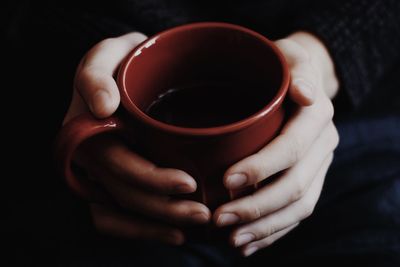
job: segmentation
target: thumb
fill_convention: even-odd
[[[117,108],[119,104],[120,98],[118,88],[113,78],[110,74],[107,74],[102,71],[93,69],[84,69],[80,74],[79,79],[75,88],[94,116],[100,118],[104,118],[109,116],[114,113]]]
[[[307,106],[312,105],[314,101],[319,74],[312,65],[310,57],[308,53],[301,45],[294,41],[287,39],[283,39],[276,42],[276,44],[279,48],[283,54],[288,64],[291,76],[291,84],[289,90],[289,94],[292,100],[301,106]]]
[[[83,100],[89,108],[93,115],[99,118],[104,118],[110,116],[119,107],[120,97],[117,85],[113,77],[120,63],[127,55],[131,50],[146,38],[143,34],[137,33],[130,33],[117,38],[111,38],[104,40],[96,45],[89,51],[81,62],[75,75],[74,86],[75,90],[79,93]]]

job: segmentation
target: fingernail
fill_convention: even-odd
[[[94,94],[92,98],[89,102],[89,107],[92,112],[97,115],[99,114],[103,114],[107,109],[109,104],[110,104],[111,97],[108,91],[102,89],[100,90],[99,90]]]
[[[176,186],[174,191],[178,193],[190,193],[194,191],[194,190],[193,186],[191,186],[187,184],[181,184]]]
[[[255,235],[251,233],[243,233],[245,234],[240,234],[240,235],[236,237],[234,243],[235,247],[238,247],[248,243],[254,240],[255,239]]]
[[[249,246],[249,247],[245,249],[243,253],[246,257],[251,255],[257,251],[258,249],[258,247],[254,246]]]
[[[209,215],[203,212],[197,212],[192,214],[191,213],[191,217],[193,220],[194,221],[198,223],[204,223],[208,222],[210,218]]]
[[[217,225],[219,226],[223,226],[230,225],[236,223],[237,223],[241,220],[240,219],[236,214],[232,213],[223,213],[218,217],[217,221]]]
[[[298,89],[301,94],[306,98],[311,101],[314,99],[314,93],[312,89],[312,86],[308,83],[301,79],[294,81],[294,84]]]
[[[247,183],[247,177],[245,174],[241,173],[236,173],[227,177],[226,184],[230,189],[234,189],[242,186]]]

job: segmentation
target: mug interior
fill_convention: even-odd
[[[239,27],[229,27],[217,24],[203,24],[196,27],[185,26],[166,31],[147,40],[134,50],[128,58],[122,74],[122,99],[124,103],[124,94],[131,104],[135,105],[141,112],[145,113],[147,109],[157,97],[172,88],[185,86],[200,83],[223,83],[227,82],[238,85],[233,88],[241,88],[245,87],[254,90],[254,98],[265,103],[260,110],[271,102],[281,88],[284,78],[284,70],[282,60],[271,46],[271,42],[255,32]]]

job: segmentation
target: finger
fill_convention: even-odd
[[[251,242],[263,239],[291,226],[310,216],[313,212],[320,195],[327,171],[331,163],[333,156],[331,153],[325,160],[312,183],[303,198],[291,204],[284,208],[263,217],[251,223],[244,225],[233,232],[231,240],[233,245],[236,247],[242,246],[250,242]]]
[[[314,104],[316,91],[316,87],[321,84],[317,81],[319,76],[313,67],[310,62],[299,61],[290,69],[291,77],[291,83],[288,91],[291,98],[296,103],[301,106],[309,106]]]
[[[196,182],[190,175],[183,171],[177,169],[165,168],[160,168],[132,151],[121,141],[111,136],[95,136],[84,145],[85,149],[92,159],[96,160],[98,164],[87,164],[88,167],[92,166],[92,171],[101,170],[105,170],[109,173],[110,177],[117,177],[124,180],[127,183],[133,186],[140,186],[152,192],[158,192],[166,194],[183,193],[190,193],[196,191]]]
[[[261,188],[253,194],[233,201],[223,205],[217,209],[214,215],[214,220],[218,226],[223,226],[235,223],[253,221],[282,208],[293,202],[298,200],[303,197],[324,161],[325,157],[332,152],[338,143],[338,135],[332,122],[323,132],[313,145],[310,150],[300,162],[288,170],[278,179],[272,183]]]
[[[94,225],[97,230],[102,233],[118,237],[126,238],[161,241],[171,244],[178,245],[183,244],[184,240],[184,234],[178,229],[168,226],[151,222],[128,217],[128,216],[120,214],[104,206],[92,204],[90,206]]]
[[[243,256],[247,257],[253,254],[262,248],[267,247],[271,245],[277,240],[284,236],[296,227],[298,226],[298,223],[291,226],[273,234],[273,235],[267,237],[261,240],[253,242],[248,245],[244,246],[241,250]]]
[[[315,69],[311,63],[311,59],[308,52],[299,44],[292,40],[287,39],[277,40],[276,44],[283,54],[289,66],[291,77],[291,84],[289,88],[289,94],[292,100],[298,104],[302,106],[308,106],[314,103],[316,88],[320,85],[318,77],[319,77],[319,72]]]
[[[160,195],[138,189],[127,184],[119,181],[105,173],[101,174],[97,174],[97,177],[114,198],[121,207],[125,209],[141,213],[154,218],[160,219],[164,221],[176,224],[185,224],[189,223],[202,224],[207,223],[210,219],[211,215],[209,209],[204,205],[198,202],[187,200],[174,199],[168,196]]]
[[[75,77],[74,86],[87,104],[92,112],[96,117],[103,118],[111,115],[117,108],[119,104],[120,98],[117,86],[113,76],[121,61],[132,49],[146,38],[143,34],[137,33],[130,33],[117,38],[109,38],[99,43],[90,50],[80,64]]]
[[[310,147],[321,132],[332,119],[333,115],[333,108],[332,104],[326,96],[320,95],[320,99],[313,105],[309,107],[302,107],[286,124],[280,134],[262,149],[258,152],[240,161],[229,168],[224,175],[224,184],[229,189],[236,189],[257,183],[275,174],[292,166],[304,156]]]

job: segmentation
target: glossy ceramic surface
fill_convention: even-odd
[[[76,178],[70,168],[72,156],[78,145],[87,138],[104,132],[118,131],[139,145],[141,153],[160,166],[178,168],[190,173],[198,183],[198,189],[195,193],[184,196],[204,203],[213,210],[219,205],[231,199],[240,193],[229,192],[224,188],[222,180],[224,172],[228,167],[243,158],[254,153],[267,144],[279,131],[284,118],[284,108],[282,104],[289,85],[289,73],[283,56],[274,44],[262,35],[248,29],[235,25],[223,23],[196,23],[173,28],[158,34],[143,42],[130,53],[121,65],[117,79],[123,108],[112,117],[104,120],[97,120],[86,114],[74,119],[63,127],[59,136],[56,149],[57,159],[70,187],[81,196],[90,197],[93,191]],[[143,111],[162,91],[174,86],[194,82],[211,81],[228,80],[251,84],[256,83],[260,89],[267,90],[273,97],[267,100],[264,107],[252,116],[228,125],[209,128],[187,128],[168,125],[150,117]]]

